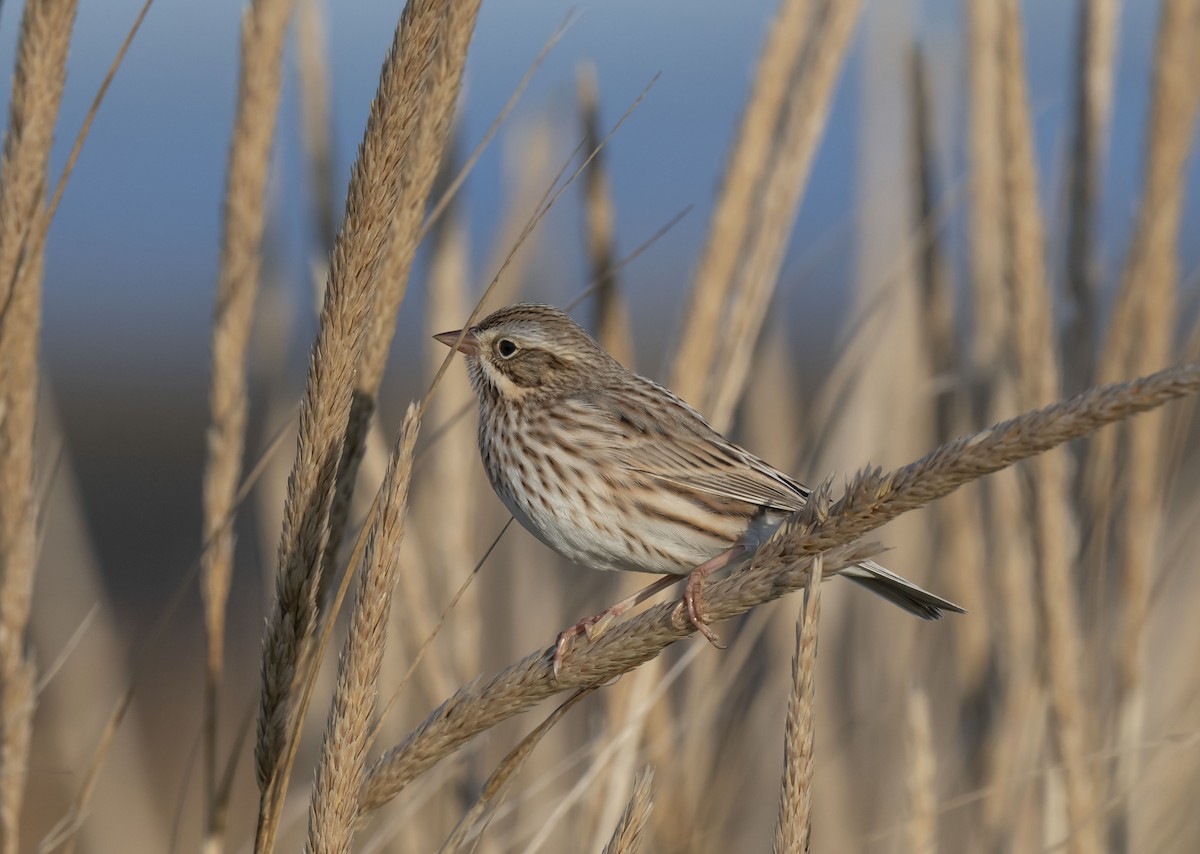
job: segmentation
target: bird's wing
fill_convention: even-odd
[[[631,470],[666,483],[757,506],[790,513],[802,509],[811,490],[726,439],[709,426],[701,416],[665,389],[643,380],[650,388],[643,394],[606,394],[581,401],[610,436],[605,444],[619,463]]]

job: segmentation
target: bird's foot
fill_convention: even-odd
[[[673,619],[678,620],[685,611],[690,622],[712,645],[721,650],[726,648],[711,628],[707,619],[704,615],[704,603],[703,590],[708,576],[740,559],[748,550],[745,545],[739,544],[718,555],[696,568],[688,575],[683,600],[677,607],[673,614]]]
[[[556,641],[552,664],[552,671],[555,681],[558,681],[560,669],[568,646],[572,638],[583,635],[590,641],[594,641],[603,634],[616,619],[651,596],[679,580],[677,576],[668,576],[654,582],[645,588],[596,614],[585,618],[559,634]]]
[[[673,616],[677,618],[685,611],[688,619],[698,632],[702,635],[716,648],[722,650],[727,648],[720,640],[719,636],[714,632],[703,612],[703,590],[707,573],[693,572],[688,578],[685,589],[683,600],[679,603]]]
[[[593,641],[601,635],[618,615],[613,608],[607,608],[597,614],[584,618],[574,625],[559,633],[556,640],[552,663],[552,672],[554,679],[558,682],[561,666],[571,640],[581,635],[585,636],[589,641]]]

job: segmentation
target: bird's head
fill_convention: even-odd
[[[468,372],[477,395],[491,394],[512,401],[541,396],[557,396],[568,390],[587,388],[619,366],[574,320],[556,307],[538,304],[516,304],[496,311],[474,326],[435,335],[435,339],[464,353],[468,358]]]

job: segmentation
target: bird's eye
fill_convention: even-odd
[[[510,339],[504,338],[497,343],[497,351],[501,357],[507,359],[512,357],[517,352],[518,348],[516,343]]]

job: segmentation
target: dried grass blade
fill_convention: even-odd
[[[811,835],[811,822],[815,760],[814,750],[816,701],[816,662],[823,562],[821,555],[816,555],[805,586],[803,606],[796,625],[796,647],[792,664],[792,690],[789,696],[785,728],[784,769],[779,808],[774,837],[774,851],[778,854],[809,851]]]
[[[1142,201],[1122,285],[1122,299],[1136,304],[1132,317],[1126,316],[1127,332],[1110,331],[1110,336],[1129,335],[1135,344],[1129,348],[1125,370],[1141,372],[1167,363],[1173,358],[1178,311],[1179,265],[1177,244],[1181,228],[1189,151],[1200,99],[1200,3],[1195,0],[1165,0],[1161,7]],[[1166,493],[1163,414],[1157,413],[1125,428],[1127,455],[1120,469],[1125,488],[1125,506],[1117,521],[1120,617],[1112,648],[1117,665],[1117,704],[1114,736],[1121,747],[1110,789],[1120,802],[1110,821],[1110,838],[1132,851],[1140,847],[1132,827],[1132,810],[1141,761],[1136,745],[1141,742],[1146,703],[1147,664],[1145,660],[1153,578],[1161,560]]]
[[[421,234],[425,209],[449,136],[480,0],[442,0],[431,5],[441,19],[417,24],[436,24],[427,44],[420,37],[408,46],[406,60],[416,63],[404,72],[407,90],[399,103],[406,109],[399,128],[403,136],[400,147],[394,208],[390,212],[385,250],[379,260],[378,292],[364,340],[360,364],[354,379],[354,397],[344,443],[330,522],[329,539],[324,552],[318,603],[325,603],[334,574],[360,464],[394,333],[399,309],[407,290],[409,275]]]
[[[716,355],[726,301],[733,284],[734,271],[752,220],[754,198],[769,163],[775,143],[775,131],[782,114],[796,64],[808,37],[811,0],[782,0],[758,60],[754,83],[739,127],[737,140],[731,153],[691,291],[672,375],[671,388],[685,400],[702,400]]]
[[[1034,553],[1040,576],[1037,592],[1047,646],[1046,680],[1052,706],[1054,746],[1063,764],[1070,851],[1082,853],[1100,851],[1093,770],[1084,760],[1091,708],[1084,700],[1081,672],[1084,663],[1082,633],[1071,569],[1077,550],[1077,526],[1070,502],[1070,472],[1066,450],[1056,450],[1033,459],[1028,469],[1033,500]],[[1019,6],[1016,0],[1005,0],[1000,13],[1003,173],[1006,196],[1005,226],[1008,244],[1011,321],[1011,349],[1016,363],[1018,399],[1022,407],[1045,405],[1059,397],[1061,385],[1053,325],[1053,305],[1047,283],[1042,219],[1039,207],[1032,124],[1029,112]]]
[[[908,820],[908,850],[917,854],[937,854],[937,825],[936,764],[933,742],[929,696],[924,690],[914,688],[909,691],[907,707],[908,753],[907,757],[910,816]]]
[[[635,781],[631,797],[616,826],[608,843],[603,850],[603,854],[635,854],[640,848],[642,836],[653,807],[653,771],[648,766],[640,773]]]
[[[352,170],[344,220],[336,240],[301,412],[297,454],[289,480],[280,545],[275,599],[263,641],[262,688],[255,751],[256,775],[262,795],[256,849],[270,851],[288,780],[278,777],[287,753],[293,713],[293,691],[301,663],[308,653],[319,615],[318,590],[331,533],[330,520],[343,461],[343,450],[351,416],[353,391],[376,294],[376,274],[386,248],[400,167],[410,129],[405,121],[418,106],[411,101],[432,59],[435,32],[443,6],[435,0],[411,0],[401,15],[371,108],[359,154]]]
[[[19,844],[19,826],[25,791],[35,703],[36,666],[25,644],[37,557],[37,501],[34,477],[34,434],[37,415],[38,364],[44,246],[37,224],[43,222],[48,163],[66,75],[66,60],[77,7],[76,0],[28,0],[22,16],[9,112],[9,124],[0,161],[0,853],[15,854]]]
[[[222,238],[213,326],[212,367],[210,390],[211,421],[207,436],[207,460],[203,475],[203,550],[200,587],[204,605],[206,642],[203,755],[206,849],[215,853],[223,849],[223,829],[217,821],[216,794],[218,783],[218,720],[224,659],[225,613],[233,567],[234,532],[232,522],[244,451],[249,398],[247,383],[247,351],[261,270],[261,249],[266,217],[266,189],[281,88],[283,48],[294,0],[253,0],[243,12],[238,95],[231,140],[223,206]]]
[[[777,153],[761,178],[757,202],[728,302],[719,329],[719,354],[712,366],[715,377],[709,381],[705,406],[700,409],[711,414],[712,424],[719,430],[728,429],[744,390],[761,329],[782,267],[783,258],[827,118],[845,57],[863,0],[826,0],[807,40],[803,59],[797,70],[782,117]]]
[[[366,757],[366,749],[378,693],[378,684],[397,569],[400,543],[404,534],[414,450],[419,426],[415,405],[411,404],[381,488],[381,501],[366,542],[362,578],[339,663],[337,679],[311,799],[307,850],[313,852],[350,852],[357,811],[357,798]]]
[[[1069,165],[1069,202],[1066,245],[1066,285],[1072,305],[1071,317],[1063,334],[1063,340],[1070,343],[1064,350],[1065,387],[1069,391],[1083,387],[1091,375],[1095,344],[1096,294],[1094,246],[1096,219],[1112,104],[1119,0],[1083,0],[1079,5],[1074,84],[1074,112],[1072,126],[1072,152]]]
[[[597,339],[606,350],[626,366],[634,365],[633,342],[628,313],[614,268],[615,256],[615,213],[604,156],[598,153],[585,172],[582,190],[587,252],[592,280],[597,281],[594,329]],[[594,65],[584,64],[577,71],[577,93],[586,150],[597,150],[600,136],[597,74]]]
[[[451,854],[461,848],[472,831],[476,829],[487,810],[492,807],[510,779],[520,771],[528,757],[549,730],[555,726],[576,703],[597,689],[590,687],[579,690],[550,714],[545,720],[521,740],[517,746],[505,756],[488,779],[478,797],[467,812],[462,817],[439,850],[439,854]],[[482,832],[483,827],[479,827],[477,832]]]
[[[315,271],[314,284],[323,288],[326,268],[337,229],[336,212],[333,133],[330,101],[331,73],[329,52],[322,0],[299,0],[296,17],[297,66],[299,82],[303,145],[308,185],[313,262]]]

